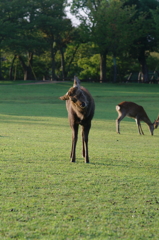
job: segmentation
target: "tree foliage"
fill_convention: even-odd
[[[102,1],[104,0],[97,1],[93,1],[89,0],[85,1],[75,1],[73,3],[73,8],[76,9],[76,15],[79,8],[88,13],[85,15],[81,14],[80,19],[83,23],[88,28],[88,32],[91,36],[91,40],[96,44],[98,48],[98,52],[100,55],[101,62],[100,66],[101,72],[101,76],[100,80],[105,82],[106,78],[106,55],[112,54],[114,59],[114,80],[116,81],[117,76],[116,67],[116,57],[121,55],[122,52],[126,52],[137,38],[143,35],[143,30],[141,31],[144,20],[145,19],[143,15],[139,14],[135,17],[137,12],[135,5],[127,5],[124,1],[112,0]]]
[[[138,16],[138,14],[143,13],[145,17],[145,21],[143,21],[143,25],[141,27],[143,34],[136,39],[130,49],[130,53],[133,58],[137,58],[139,62],[141,67],[141,71],[143,74],[144,82],[148,82],[148,68],[146,59],[150,52],[156,50],[157,44],[157,40],[155,32],[155,27],[152,15],[152,11],[150,10],[156,10],[157,6],[159,6],[159,2],[156,0],[126,0],[125,5],[129,6],[135,3],[135,7],[137,11],[137,13],[135,17],[136,19]]]
[[[5,61],[1,61],[0,70],[2,69],[3,74],[6,78],[15,79],[22,71],[24,80],[31,79],[65,79],[73,76],[76,72],[83,78],[95,78],[101,81],[107,81],[111,79],[115,81],[119,80],[119,75],[123,72],[132,69],[132,66],[128,66],[124,65],[124,58],[128,60],[129,64],[133,64],[135,70],[138,62],[144,75],[144,81],[148,82],[148,73],[147,58],[152,51],[158,51],[159,33],[159,2],[156,0],[72,0],[71,10],[74,15],[80,19],[80,26],[73,26],[72,22],[66,15],[65,7],[67,6],[67,0],[34,0],[36,1],[28,0],[0,0],[0,44],[1,60],[7,59],[11,64]],[[8,66],[10,74],[4,74]],[[1,70],[0,72],[0,78],[2,78]],[[112,58],[112,64],[109,63]]]

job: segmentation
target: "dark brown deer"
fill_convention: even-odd
[[[91,121],[94,115],[95,106],[94,101],[91,95],[86,88],[80,86],[80,81],[75,75],[74,79],[74,83],[73,85],[64,96],[60,97],[61,100],[66,100],[66,106],[68,114],[69,123],[72,130],[72,146],[70,158],[71,158],[71,162],[75,162],[76,158],[76,145],[78,137],[78,130],[80,124],[82,127],[82,139],[83,151],[82,153],[86,163],[89,163],[88,144],[88,137],[91,126]]]
[[[148,125],[150,132],[151,135],[153,135],[153,131],[158,127],[159,123],[159,115],[157,119],[152,123],[149,118],[143,107],[133,102],[129,102],[125,101],[120,103],[116,106],[116,110],[118,113],[118,117],[116,120],[116,130],[120,135],[120,129],[119,125],[121,120],[126,116],[130,117],[131,118],[135,119],[136,123],[138,127],[138,131],[140,135],[144,134],[143,129],[142,131],[141,123],[139,122],[143,121]]]

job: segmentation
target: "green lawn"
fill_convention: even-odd
[[[117,116],[115,105],[122,101],[133,101],[143,106],[152,121],[156,118],[159,112],[159,85],[139,84],[124,84],[118,85],[110,84],[82,83],[93,95],[96,105],[96,112],[92,124],[89,140],[90,164],[86,164],[81,156],[82,148],[80,132],[77,147],[77,163],[71,163],[69,158],[71,147],[71,130],[69,126],[65,104],[58,97],[64,95],[71,86],[73,82],[66,82],[53,84],[19,85],[9,83],[8,85],[0,84],[0,138],[1,188],[0,193],[1,207],[1,219],[0,223],[1,233],[0,239],[35,240],[39,239],[48,240],[108,240],[125,239],[136,240],[159,239],[159,129],[155,130],[154,136],[150,136],[147,124],[141,123],[145,136],[138,135],[136,123],[132,119],[126,118],[121,122],[121,133],[119,136],[115,131],[115,120]]]

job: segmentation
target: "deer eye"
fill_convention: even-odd
[[[81,107],[85,108],[83,107],[85,107],[85,103],[83,101],[81,104]]]

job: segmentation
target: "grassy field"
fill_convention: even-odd
[[[150,136],[147,124],[141,123],[145,136],[139,136],[135,122],[131,119],[125,118],[121,123],[121,132],[119,136],[115,131],[115,120],[117,116],[115,105],[124,100],[133,101],[143,106],[152,121],[156,118],[159,112],[159,85],[129,84],[114,85],[110,84],[83,83],[83,86],[87,87],[94,97],[96,105],[96,112],[92,124],[89,140],[90,164],[85,164],[81,154],[82,147],[80,134],[77,146],[77,163],[71,163],[69,158],[71,146],[71,130],[68,123],[65,103],[57,98],[64,94],[73,84],[69,82],[51,84],[19,85],[14,84],[0,85],[0,143],[1,183],[0,199],[1,219],[0,223],[1,233],[0,239],[35,240],[39,239],[46,240],[108,240],[125,239],[136,240],[159,239],[159,129],[155,130],[154,136]]]

